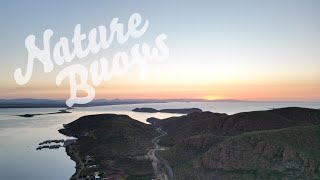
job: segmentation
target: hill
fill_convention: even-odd
[[[290,107],[288,108],[284,108],[262,111],[244,112],[231,115],[210,112],[194,113],[179,117],[173,117],[156,121],[152,118],[152,122],[156,122],[156,126],[162,127],[169,135],[165,137],[159,142],[165,145],[175,144],[183,138],[201,134],[209,134],[223,136],[229,136],[255,131],[273,129],[278,129],[297,126],[311,125],[320,124],[320,111],[316,109],[301,108],[295,107]]]
[[[105,114],[97,115],[84,116],[75,121],[65,125],[65,128],[60,130],[61,133],[70,136],[77,137],[78,139],[75,143],[67,147],[68,153],[77,164],[77,172],[71,179],[76,179],[80,177],[85,177],[92,178],[95,172],[99,172],[101,177],[105,177],[117,179],[123,178],[130,179],[149,179],[153,178],[153,169],[150,160],[145,156],[150,148],[153,148],[152,140],[157,134],[153,127],[130,118],[131,117],[125,115]]]
[[[313,179],[320,178],[320,143],[319,138],[320,134],[320,111],[315,109],[297,108],[285,108],[263,111],[247,112],[230,115],[207,112],[201,113],[195,113],[184,116],[155,121],[155,125],[164,129],[168,134],[159,141],[163,146],[167,146],[166,150],[160,152],[159,155],[171,165],[177,179],[274,179]]]

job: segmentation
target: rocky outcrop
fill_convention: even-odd
[[[157,120],[156,125],[168,132],[168,135],[163,137],[160,141],[161,145],[169,146],[168,150],[161,152],[161,155],[171,163],[177,179],[289,179],[320,179],[320,111],[316,109],[298,108],[294,107],[292,108],[283,108],[264,111],[244,112],[231,115],[207,112],[189,114],[185,116],[169,118],[162,120]]]

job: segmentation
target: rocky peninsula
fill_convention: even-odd
[[[83,116],[81,118],[64,126],[66,128],[59,130],[60,133],[77,138],[78,140],[74,143],[66,148],[68,154],[76,163],[76,172],[70,179],[77,179],[84,178],[93,179],[96,173],[100,177],[112,179],[152,179],[154,175],[152,164],[152,160],[148,158],[147,154],[150,149],[154,148],[154,144],[152,141],[155,137],[159,135],[155,128],[150,125],[142,123],[133,119],[126,115],[106,114]]]

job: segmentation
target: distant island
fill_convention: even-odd
[[[143,112],[154,113],[158,112],[167,113],[173,113],[184,114],[188,114],[196,112],[202,112],[202,110],[198,108],[190,108],[174,109],[163,109],[159,110],[152,108],[147,108],[143,107],[145,108],[136,108],[131,111],[138,112]]]
[[[58,112],[46,113],[42,113],[38,114],[40,113],[32,114],[27,114],[19,115],[17,116],[29,118],[32,117],[42,115],[59,114],[70,113],[72,112],[65,110],[59,110]]]
[[[291,107],[260,111],[246,112],[229,115],[223,113],[201,112],[196,112],[178,117],[162,119],[151,118],[152,125],[140,122],[125,115],[107,114],[84,116],[66,125],[64,129],[59,130],[62,134],[78,138],[76,142],[67,146],[66,151],[77,164],[75,173],[71,179],[87,178],[91,179],[97,176],[110,179],[219,179],[320,179],[320,111],[315,109]]]

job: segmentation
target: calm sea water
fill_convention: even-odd
[[[83,108],[73,109],[71,114],[58,114],[37,116],[30,118],[26,118],[15,116],[16,115],[30,113],[46,113],[59,111],[55,108],[39,108],[17,109],[0,109],[0,180],[16,180],[20,179],[29,180],[36,180],[40,179],[53,180],[60,180],[69,179],[75,171],[75,163],[66,155],[64,147],[57,150],[46,150],[36,151],[39,142],[49,139],[65,139],[66,137],[58,133],[58,129],[62,128],[62,125],[71,122],[84,115],[107,113],[126,114],[133,118],[143,122],[149,117],[153,117],[164,118],[174,116],[179,116],[179,114],[157,113],[144,113],[132,112],[131,110],[137,107],[150,107],[159,109],[168,108],[189,108],[196,107],[206,111],[218,112],[222,112],[230,114],[246,111],[263,110],[273,108],[299,106],[297,107],[320,108],[320,103],[286,103],[238,102],[213,102],[209,103],[197,102],[189,103],[168,103],[146,104],[122,105],[106,106]]]

